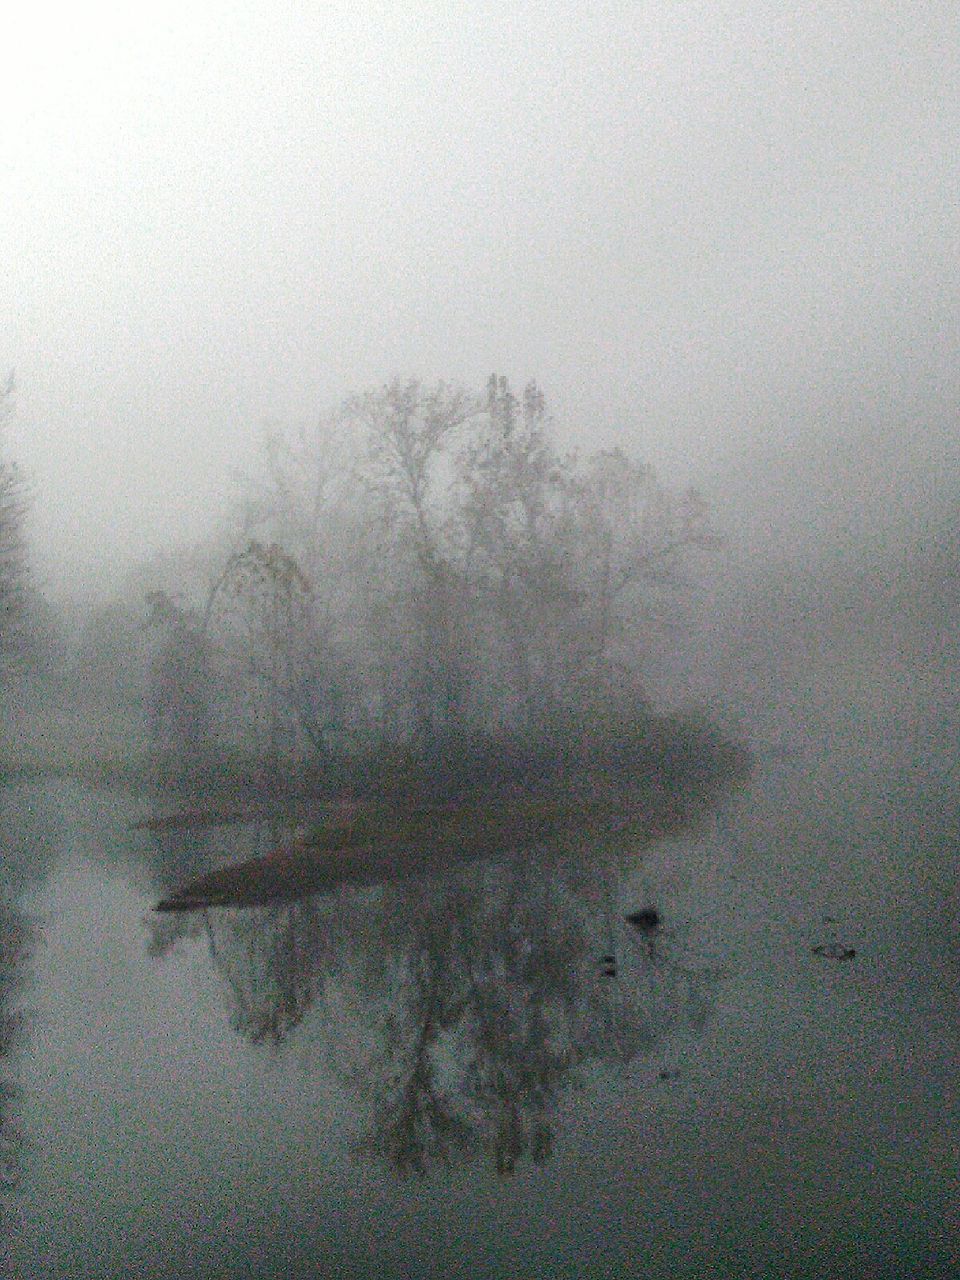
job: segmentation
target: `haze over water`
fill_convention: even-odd
[[[43,1],[9,18],[0,98],[5,174],[0,213],[0,375],[16,370],[0,415],[0,1225],[9,1274],[28,1280],[340,1276],[953,1278],[960,1249],[960,1109],[956,1081],[960,965],[958,264],[958,34],[954,4],[609,3],[274,4],[128,9],[99,0],[75,11]],[[271,854],[270,873],[320,849],[346,858],[323,892],[255,906],[157,915],[152,908],[211,870]],[[722,739],[752,752],[751,770],[707,787]],[[584,806],[607,830],[580,830],[572,797]]]

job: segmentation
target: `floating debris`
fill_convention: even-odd
[[[856,950],[836,942],[826,944],[821,944],[811,948],[812,953],[820,957],[842,961],[849,960],[856,956]]]
[[[673,1081],[679,1078],[681,1074],[680,1069],[663,1069],[658,1074],[658,1079],[662,1081]]]
[[[644,933],[651,933],[657,929],[662,921],[657,908],[649,907],[628,914],[625,918],[630,925]]]
[[[616,977],[617,971],[615,954],[606,954],[601,957],[601,972],[603,977]]]

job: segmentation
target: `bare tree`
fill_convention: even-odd
[[[152,666],[150,698],[151,725],[156,746],[174,754],[177,768],[187,772],[205,759],[210,743],[210,720],[213,685],[209,647],[196,613],[176,603],[162,590],[148,594],[148,626],[159,636]]]
[[[527,721],[541,719],[556,702],[573,651],[572,638],[581,601],[581,588],[571,570],[575,561],[573,535],[574,459],[560,455],[552,441],[543,396],[534,382],[526,387],[521,404],[504,379],[493,376],[488,380],[486,420],[461,453],[462,515],[466,532],[471,575],[483,604],[482,613],[488,620],[487,648],[498,655],[501,678],[505,670]]]
[[[483,412],[478,398],[442,383],[428,390],[417,382],[394,382],[383,390],[352,401],[347,410],[367,440],[367,457],[362,473],[372,499],[372,514],[380,558],[390,566],[395,608],[402,618],[399,630],[413,644],[405,674],[416,730],[422,739],[435,738],[462,718],[468,678],[464,660],[463,606],[469,589],[462,572],[463,538],[457,503],[454,447],[459,434]]]
[[[704,507],[694,493],[679,494],[662,484],[651,469],[615,449],[584,457],[560,450],[541,390],[532,382],[516,397],[505,378],[492,375],[483,395],[448,386],[397,381],[349,401],[313,429],[268,438],[260,479],[248,482],[233,549],[210,591],[219,608],[243,586],[251,671],[266,700],[296,722],[296,732],[323,751],[347,731],[356,742],[410,743],[425,754],[491,731],[535,730],[594,717],[604,697],[631,714],[643,711],[642,670],[666,584],[680,582],[687,553],[709,541]]]
[[[17,651],[20,637],[20,624],[24,605],[27,567],[24,540],[24,522],[27,504],[24,480],[16,464],[6,459],[0,459],[0,668],[6,665]],[[12,411],[12,397],[14,389],[14,380],[12,372],[0,392],[0,428]]]
[[[264,544],[254,538],[240,551],[231,556],[209,592],[203,616],[203,633],[209,637],[215,619],[225,611],[243,626],[246,665],[267,699],[274,728],[273,745],[276,750],[284,722],[292,722],[314,751],[324,756],[329,751],[329,735],[341,729],[347,679],[346,663],[333,638],[329,613],[295,558],[276,543]]]
[[[617,449],[597,452],[580,468],[575,482],[578,532],[578,573],[582,586],[583,614],[581,666],[593,682],[606,680],[613,669],[638,671],[638,646],[648,642],[656,611],[655,601],[661,588],[675,589],[685,583],[691,556],[698,548],[713,548],[720,542],[709,522],[708,508],[696,490],[677,492],[663,484],[653,469]]]

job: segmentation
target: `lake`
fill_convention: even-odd
[[[2,1059],[5,1247],[10,1275],[33,1278],[377,1276],[390,1277],[955,1277],[960,1240],[958,1054],[957,830],[952,741],[918,743],[916,726],[829,718],[759,749],[752,779],[692,826],[650,846],[479,862],[388,885],[353,886],[278,907],[158,917],[150,909],[165,890],[218,863],[264,851],[276,833],[260,828],[155,834],[130,829],[150,808],[141,796],[60,782],[9,785],[2,796],[5,912],[0,921],[8,1032]],[[637,929],[625,916],[655,907],[660,924]]]

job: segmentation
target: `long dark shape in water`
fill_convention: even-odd
[[[703,806],[704,796],[681,805],[672,800],[651,805],[649,795],[639,805],[637,795],[607,794],[601,799],[571,793],[561,797],[517,798],[507,807],[500,805],[447,806],[379,817],[375,826],[368,820],[316,834],[308,840],[294,841],[266,855],[212,871],[195,879],[157,904],[155,910],[165,912],[200,910],[215,907],[254,907],[334,890],[341,883],[370,884],[436,872],[469,859],[503,856],[525,848],[559,851],[612,839],[619,848],[639,847],[681,825]]]
[[[339,882],[374,883],[386,878],[396,866],[396,852],[391,850],[390,861],[386,860],[383,850],[374,845],[345,845],[339,850],[328,850],[295,843],[279,848],[266,855],[212,871],[194,880],[155,906],[157,912],[182,912],[220,906],[250,907],[288,900],[330,890]]]

